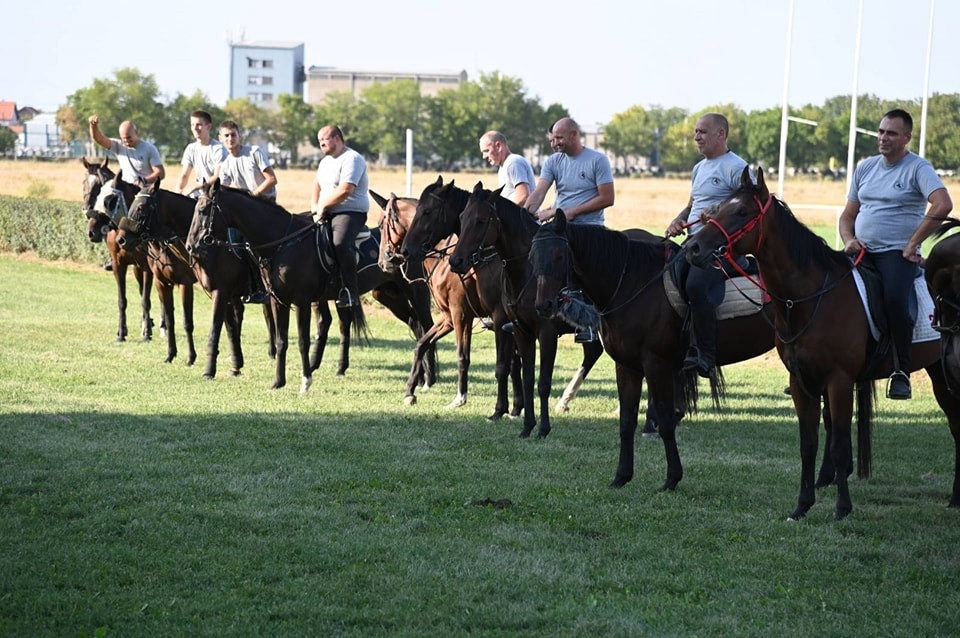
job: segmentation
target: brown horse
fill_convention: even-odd
[[[687,259],[703,266],[721,257],[751,253],[756,256],[766,289],[774,300],[778,354],[790,373],[792,395],[800,427],[801,478],[798,505],[789,518],[803,518],[815,502],[814,467],[817,453],[820,395],[826,396],[832,427],[830,447],[838,490],[835,518],[840,520],[853,511],[847,478],[851,456],[851,424],[855,386],[857,399],[860,475],[868,475],[870,466],[870,438],[874,392],[873,380],[889,376],[894,371],[891,351],[881,352],[868,327],[866,314],[852,274],[853,266],[848,256],[834,250],[793,216],[787,205],[770,194],[758,169],[756,185],[744,170],[741,187],[727,199],[687,243]],[[930,376],[937,401],[947,415],[956,444],[959,445],[960,401],[949,392],[940,363],[940,345],[936,340],[914,344],[911,359],[914,369],[924,368]],[[958,504],[957,475],[950,504]]]
[[[192,366],[196,359],[196,351],[193,338],[194,324],[193,318],[194,288],[197,278],[184,246],[190,218],[185,213],[192,212],[193,199],[178,194],[159,190],[160,180],[150,184],[144,185],[131,204],[127,217],[120,220],[116,240],[117,245],[123,250],[130,251],[143,247],[140,242],[145,240],[149,264],[161,304],[164,325],[167,335],[167,352],[166,363],[172,362],[178,354],[175,332],[175,319],[173,293],[179,287],[188,349],[187,365]],[[161,196],[165,200],[178,197],[182,200],[179,219],[167,214],[161,219],[159,215]],[[168,203],[163,210],[174,208]]]
[[[935,328],[940,332],[941,372],[949,397],[936,395],[942,406],[946,401],[951,409],[944,408],[955,445],[955,475],[949,507],[960,507],[960,421],[957,417],[960,412],[960,234],[955,234],[936,242],[925,261],[924,274],[928,288],[935,302]],[[935,236],[942,236],[947,232],[960,227],[960,220],[950,219],[936,231]]]
[[[125,251],[116,244],[117,225],[140,188],[124,181],[108,167],[108,159],[104,158],[100,164],[90,163],[83,157],[82,162],[86,170],[83,183],[82,212],[88,220],[86,235],[92,243],[105,242],[111,259],[112,270],[117,286],[118,296],[119,322],[116,341],[125,341],[128,334],[126,318],[126,275],[128,267],[132,266],[141,301],[141,335],[145,341],[151,340],[153,323],[150,317],[151,302],[150,298],[153,276],[148,264],[145,250]]]
[[[648,383],[649,399],[666,453],[667,477],[662,490],[673,490],[682,478],[683,472],[674,431],[684,412],[696,409],[697,377],[695,372],[684,373],[681,368],[686,346],[682,320],[669,301],[662,280],[678,249],[671,241],[632,241],[626,234],[598,226],[568,223],[560,210],[552,222],[541,225],[532,242],[530,257],[536,284],[536,308],[543,317],[561,316],[578,325],[589,325],[598,320],[603,347],[615,362],[619,401],[620,449],[618,465],[612,487],[621,487],[632,479],[634,468],[634,441],[644,378]],[[774,344],[770,316],[765,307],[761,312],[717,322],[717,359],[719,366],[745,360],[768,351]],[[715,404],[723,397],[719,376],[711,379],[711,389]],[[600,309],[599,313],[576,298],[580,290]],[[599,317],[589,318],[590,310]]]
[[[309,356],[311,307],[317,302],[329,299],[338,289],[339,279],[328,241],[311,217],[291,214],[280,206],[229,188],[222,188],[217,181],[205,186],[197,202],[187,244],[188,250],[193,251],[202,245],[214,243],[218,232],[226,233],[227,226],[237,228],[251,243],[271,295],[271,305],[276,322],[276,375],[273,387],[278,388],[286,384],[285,369],[290,310],[290,305],[297,306],[298,347],[303,372],[301,392],[307,392],[312,382],[312,363]],[[415,335],[427,332],[433,324],[429,306],[429,293],[424,285],[410,284],[398,276],[390,277],[374,266],[358,272],[361,292],[378,288],[379,299],[408,325],[416,326]],[[350,309],[337,308],[346,335],[358,319]],[[349,344],[341,343],[342,350]]]
[[[497,398],[494,411],[488,418],[496,421],[508,412],[508,377],[513,380],[514,402],[509,415],[518,416],[522,408],[518,357],[514,366],[514,337],[500,329],[509,320],[500,302],[500,266],[496,264],[462,280],[449,270],[448,253],[456,241],[456,234],[459,230],[459,215],[466,203],[469,193],[454,186],[454,182],[444,185],[441,178],[426,187],[417,201],[413,219],[391,225],[390,230],[393,237],[389,250],[399,254],[407,263],[407,269],[415,262],[421,262],[435,302],[440,309],[442,318],[430,338],[432,344],[452,330],[456,335],[458,366],[458,394],[448,407],[457,407],[466,404],[473,321],[482,317],[491,317],[496,347],[496,362]]]
[[[502,189],[492,192],[484,189],[479,181],[460,216],[461,231],[456,247],[449,259],[452,271],[464,276],[471,268],[480,270],[495,260],[502,265],[501,301],[514,327],[514,338],[521,360],[524,407],[524,424],[520,436],[526,438],[537,423],[533,397],[537,342],[540,347],[540,370],[538,392],[540,400],[538,438],[544,438],[550,433],[549,403],[558,336],[574,331],[566,322],[555,318],[541,318],[535,307],[535,294],[528,258],[532,239],[539,226],[525,210],[499,195]],[[603,353],[603,348],[599,341],[583,343],[584,357],[582,380]],[[491,246],[495,252],[490,256]]]

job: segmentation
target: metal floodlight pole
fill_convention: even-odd
[[[855,47],[853,82],[851,102],[851,110],[848,143],[848,150],[846,184],[846,192],[849,192],[854,169],[857,128],[858,79],[859,73],[863,10],[863,0],[859,0]],[[836,246],[840,248],[839,221],[840,212],[837,212],[837,223]]]
[[[931,0],[930,5],[930,12],[928,32],[928,40],[926,52],[924,82],[921,119],[921,128],[918,153],[920,157],[924,157],[927,128],[926,124],[928,111],[929,91],[929,80],[933,30],[934,20],[935,0]]]
[[[412,197],[413,161],[413,130],[408,128],[406,131],[406,197]]]
[[[784,195],[784,180],[787,136],[788,132],[788,106],[790,63],[792,40],[792,27],[794,11],[794,0],[790,0],[788,12],[784,72],[782,103],[778,177],[778,194],[782,199]]]

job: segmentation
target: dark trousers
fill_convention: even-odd
[[[884,310],[886,314],[892,342],[896,352],[898,369],[905,372],[910,372],[910,354],[914,324],[917,313],[917,302],[914,285],[914,280],[918,274],[918,265],[905,259],[899,249],[881,252],[865,253],[864,260],[869,261],[880,274],[882,284]]]
[[[357,236],[364,226],[366,221],[366,212],[338,212],[330,215],[329,219],[331,228],[332,239],[340,273],[342,285],[350,294],[353,300],[359,299],[355,250],[354,246]]]

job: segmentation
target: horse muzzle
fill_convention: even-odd
[[[703,246],[697,238],[692,238],[683,244],[684,255],[688,263],[695,266],[702,267],[706,266],[724,258],[727,251],[727,246],[718,246],[717,248],[710,250]]]

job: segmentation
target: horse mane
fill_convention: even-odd
[[[222,193],[226,192],[244,198],[261,206],[269,208],[273,210],[273,212],[285,214],[295,218],[299,217],[273,201],[253,195],[244,190],[222,186],[218,189]],[[311,218],[309,223],[313,223]]]
[[[497,199],[497,204],[502,205],[509,214],[514,215],[518,218],[523,230],[531,237],[536,233],[540,226],[528,211],[511,200],[500,195]]]
[[[448,197],[458,210],[462,211],[466,204],[470,196],[470,192],[455,185],[453,181],[443,184],[438,181],[428,185],[424,189],[420,198],[421,203],[428,195],[446,201]],[[449,193],[444,197],[434,192],[441,189],[448,189]]]
[[[578,252],[585,254],[598,269],[620,272],[628,259],[633,266],[645,270],[662,269],[665,253],[659,243],[632,240],[623,233],[600,225],[586,224],[567,224],[569,238],[577,244]],[[616,285],[615,281],[610,285]]]
[[[790,257],[795,263],[802,264],[812,263],[823,269],[828,269],[833,266],[839,266],[849,269],[851,265],[850,259],[845,253],[830,248],[826,241],[795,217],[788,205],[782,200],[772,195],[774,203],[774,212],[778,226],[783,234],[783,242],[790,252]]]

